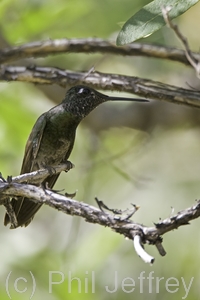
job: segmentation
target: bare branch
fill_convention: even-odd
[[[112,74],[106,74],[98,72],[74,72],[57,68],[43,67],[31,66],[33,67],[17,66],[1,66],[0,71],[0,81],[20,81],[32,83],[47,84],[57,84],[64,87],[79,84],[85,84],[94,88],[106,90],[113,90],[126,92],[138,95],[145,98],[152,99],[185,105],[200,108],[200,95],[198,91],[181,88],[174,86],[146,79],[135,77]]]
[[[22,183],[26,182],[30,182],[33,184],[36,182],[42,182],[47,176],[52,175],[52,171],[55,174],[60,173],[63,171],[67,172],[71,169],[75,167],[74,166],[70,161],[68,161],[64,164],[61,164],[57,166],[51,166],[51,168],[43,169],[29,173],[23,174],[12,178],[12,182]]]
[[[133,223],[127,219],[121,219],[119,215],[115,215],[108,213],[89,205],[85,203],[74,200],[54,192],[50,190],[44,190],[43,188],[32,185],[27,184],[13,183],[15,182],[7,183],[0,181],[0,195],[4,197],[24,197],[29,198],[33,201],[37,203],[45,204],[58,210],[70,215],[74,215],[82,217],[88,222],[93,223],[97,223],[103,226],[108,226],[112,229],[124,235],[130,239],[132,239],[133,234],[128,231],[133,230],[137,227],[137,232],[141,230],[141,225]],[[0,200],[0,204],[4,204],[1,196]]]
[[[109,227],[116,232],[134,241],[134,245],[137,253],[146,261],[153,264],[154,258],[141,250],[142,245],[146,243],[155,245],[162,256],[166,254],[166,253],[162,245],[162,240],[161,235],[178,228],[183,225],[189,224],[190,221],[199,217],[200,215],[200,200],[193,206],[180,212],[173,216],[164,220],[160,221],[153,227],[149,227],[133,222],[126,218],[122,218],[118,215],[114,215],[96,208],[85,203],[74,200],[49,190],[45,190],[39,187],[33,185],[10,182],[5,182],[1,179],[0,184],[0,205],[4,205],[5,203],[4,197],[19,197],[19,196],[28,198],[37,203],[45,204],[62,212],[71,215],[75,215],[84,218],[87,222],[99,224],[100,225]]]
[[[95,38],[79,39],[73,38],[75,39],[61,39],[42,41],[37,41],[19,46],[4,49],[0,50],[0,64],[6,63],[12,61],[20,59],[31,58],[44,57],[50,55],[54,55],[64,53],[96,53],[120,55],[133,56],[142,56],[153,57],[163,59],[167,59],[180,62],[185,64],[190,65],[188,61],[185,56],[185,52],[182,50],[170,47],[165,47],[160,45],[156,45],[135,43],[121,47],[116,46],[112,41],[104,40],[99,38]],[[193,53],[193,56],[198,60],[200,60],[200,55],[197,53]]]
[[[46,178],[52,172],[59,173],[64,170],[67,171],[74,166],[68,161],[66,164],[51,167],[51,170],[45,169],[15,177],[10,180],[6,181],[0,178],[0,204],[5,206],[13,227],[17,224],[17,220],[13,208],[9,199],[13,197],[25,197],[37,203],[45,204],[66,214],[79,216],[83,218],[88,222],[110,227],[114,231],[125,236],[133,241],[136,253],[146,262],[153,263],[155,259],[147,253],[142,246],[146,243],[155,245],[159,252],[163,257],[166,253],[162,243],[162,235],[190,222],[200,216],[200,200],[193,206],[180,212],[169,218],[160,221],[152,227],[149,227],[130,221],[131,216],[137,209],[137,205],[124,217],[117,213],[119,210],[111,209],[107,212],[64,196],[47,189],[28,184],[24,184],[24,182],[30,182],[33,184]],[[85,84],[94,88],[99,88],[105,90],[112,90],[128,92],[142,97],[200,108],[200,95],[198,91],[184,89],[154,81],[135,77],[112,74],[105,74],[91,70],[88,72],[74,72],[57,68],[32,66],[31,67],[21,66],[9,66],[1,65],[0,70],[0,81],[18,81],[42,84],[57,84],[64,87],[79,84]],[[171,27],[182,42],[185,48],[185,51],[172,48],[152,45],[138,44],[133,44],[122,47],[117,47],[110,42],[100,39],[75,39],[69,40],[65,39],[34,42],[16,47],[0,50],[0,63],[33,57],[35,58],[49,55],[72,52],[79,53],[87,53],[91,52],[108,53],[118,55],[133,55],[148,56],[169,59],[193,66],[200,77],[200,55],[190,51],[186,38],[182,35],[177,26],[170,21],[166,8],[163,12],[167,24]]]
[[[32,184],[40,182],[43,182],[45,178],[53,173],[55,174],[60,173],[63,171],[67,172],[75,166],[69,161],[65,161],[67,163],[56,166],[52,166],[46,169],[40,169],[40,170],[25,174],[20,175],[15,177],[9,176],[8,177],[7,182],[9,183],[14,182],[22,183],[29,182]],[[16,217],[15,212],[11,204],[10,197],[5,196],[1,196],[1,200],[6,209],[6,211],[9,216],[10,221],[11,225],[11,228],[16,228],[18,223]],[[0,182],[6,182],[6,180],[3,178],[1,172],[0,174]]]
[[[195,57],[195,56],[190,49],[189,46],[187,39],[183,36],[177,25],[173,23],[170,19],[169,14],[168,14],[171,9],[171,7],[163,7],[162,10],[163,16],[167,25],[174,31],[176,35],[183,44],[185,48],[185,54],[189,63],[196,71],[197,77],[200,78],[200,58]]]

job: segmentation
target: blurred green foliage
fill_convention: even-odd
[[[130,0],[124,0],[122,5],[121,1],[117,0],[113,6],[113,2],[109,0],[97,1],[86,0],[82,1],[78,0],[71,1],[59,0],[57,1],[53,0],[47,1],[31,0],[11,1],[1,2],[1,10],[0,14],[4,30],[9,42],[15,43],[20,42],[25,42],[33,40],[37,38],[61,38],[65,37],[69,38],[76,37],[99,36],[106,37],[119,29],[118,23],[126,19],[131,10],[141,7],[144,3],[148,3],[148,1],[134,1],[134,5]],[[13,31],[13,24],[15,29]]]
[[[1,242],[0,299],[8,299],[8,290],[12,299],[30,299],[33,286],[30,270],[37,282],[33,299],[92,299],[134,299],[184,299],[186,293],[180,277],[184,277],[187,287],[192,277],[194,278],[186,299],[196,299],[199,293],[199,270],[198,265],[200,244],[199,240],[198,220],[187,226],[164,236],[164,246],[167,251],[167,257],[161,258],[153,246],[146,246],[146,250],[157,258],[153,267],[144,264],[136,255],[131,242],[105,228],[87,223],[79,218],[64,215],[47,207],[42,207],[29,227],[13,230],[0,226]],[[68,193],[78,190],[76,199],[95,205],[94,197],[98,195],[109,207],[125,209],[133,203],[142,206],[134,217],[135,221],[150,226],[160,218],[164,218],[179,210],[192,205],[199,196],[199,175],[200,155],[199,128],[189,127],[189,121],[185,125],[165,130],[158,124],[147,133],[124,127],[114,128],[96,133],[83,124],[78,129],[76,141],[71,160],[77,167],[67,174],[62,174],[56,186],[59,190],[65,188]],[[80,1],[9,0],[0,2],[1,32],[6,42],[12,45],[46,38],[81,37],[115,37],[119,29],[118,23],[126,21],[136,11],[150,1],[110,0],[96,1],[86,0]],[[4,176],[18,174],[19,172],[26,140],[37,117],[55,104],[40,90],[39,86],[17,83],[0,83],[0,170]],[[136,75],[175,84],[185,84],[184,66],[142,58],[126,58],[96,55],[92,56],[69,54],[37,60],[40,64],[58,66],[75,69],[90,68],[94,62],[100,71]],[[172,45],[176,44],[174,37],[166,28],[147,40]],[[187,27],[197,28],[194,16],[200,12],[200,6],[198,5],[180,18],[180,23]],[[179,289],[174,293],[167,292],[165,284],[169,277],[175,277],[179,282]],[[135,290],[129,293],[123,291],[121,283],[127,276],[135,280]],[[165,277],[160,283],[160,289],[156,291],[156,279],[154,279],[151,292],[147,278],[152,270],[155,278]],[[118,287],[116,292],[110,294],[105,287],[114,288],[115,273],[118,277]],[[143,291],[138,278],[143,270],[145,277]],[[194,36],[189,32],[192,45],[196,46]],[[3,220],[4,210],[2,206],[1,219]],[[58,283],[50,285],[50,279]],[[75,279],[71,282],[72,277],[78,277],[79,281]],[[170,287],[173,292],[178,287]],[[63,98],[59,97],[58,102]]]

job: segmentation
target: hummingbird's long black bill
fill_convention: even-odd
[[[141,98],[131,98],[121,97],[107,96],[109,98],[106,98],[110,101],[127,101],[142,102],[149,102],[149,100]]]

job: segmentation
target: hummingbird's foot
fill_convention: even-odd
[[[49,173],[50,176],[54,175],[55,173],[56,175],[56,171],[54,167],[52,166],[45,166],[45,169],[47,169]]]
[[[44,168],[45,169],[48,171],[50,176],[57,174],[56,167],[60,167],[58,166],[63,164],[67,166],[65,167],[64,165],[65,169],[63,171],[67,172],[76,166],[71,162],[67,160],[68,161],[64,161],[59,164],[54,166],[55,165],[46,165],[45,163],[41,163],[38,167],[38,169]]]
[[[63,161],[64,164],[66,164],[66,168],[65,172],[67,172],[71,170],[71,169],[75,167],[75,166],[72,162],[67,160],[68,161]]]
[[[112,209],[105,205],[103,201],[98,199],[96,196],[95,199],[101,211],[105,212],[104,209],[109,211],[115,214],[116,215],[121,215],[117,217],[115,217],[119,219],[119,221],[126,221],[130,219],[133,215],[139,208],[140,207],[132,203],[133,208],[124,210],[116,209]]]

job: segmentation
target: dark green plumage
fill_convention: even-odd
[[[145,102],[146,100],[141,99],[113,97],[109,97],[85,86],[75,86],[68,91],[63,101],[59,104],[40,116],[36,122],[29,137],[26,145],[24,157],[21,170],[21,174],[28,173],[45,167],[56,165],[67,161],[73,148],[75,137],[76,129],[82,119],[86,116],[96,107],[100,104],[107,101],[118,100],[138,101]],[[17,218],[18,226],[27,226],[31,221],[41,205],[35,203],[29,199],[20,197],[18,200],[12,198],[12,204]],[[43,182],[33,183],[37,185],[48,183],[48,188],[53,188],[59,174],[48,176]],[[6,225],[10,222],[8,214],[6,213],[4,223]]]

